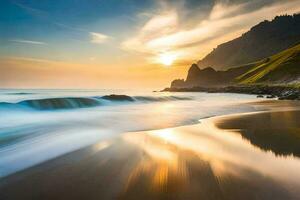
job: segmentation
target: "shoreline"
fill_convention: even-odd
[[[229,113],[238,112],[246,112],[252,109],[247,105],[239,105],[242,103],[253,101],[258,101],[253,96],[243,95],[224,95],[220,94],[224,99],[221,101],[216,95],[198,94],[184,95],[158,94],[154,95],[146,93],[141,96],[136,96],[139,94],[132,94],[132,96],[139,97],[148,97],[154,103],[146,102],[139,102],[135,103],[123,102],[97,108],[82,109],[60,110],[54,109],[53,112],[36,111],[32,109],[20,112],[11,108],[0,110],[4,117],[1,119],[3,128],[8,123],[8,119],[21,119],[15,121],[16,128],[12,127],[2,129],[2,133],[11,130],[12,134],[7,134],[0,138],[1,150],[0,155],[0,177],[3,177],[64,154],[94,143],[99,139],[108,138],[125,132],[153,130],[158,129],[176,127],[181,125],[197,123],[200,118]],[[53,108],[57,107],[55,98]],[[34,116],[43,116],[43,118],[37,118]],[[52,98],[45,98],[47,102]],[[67,106],[70,102],[66,99]],[[27,119],[24,122],[22,118]],[[55,119],[63,119],[58,121]],[[30,127],[25,125],[30,124]],[[18,130],[15,135],[15,130]]]
[[[300,88],[284,86],[276,86],[256,85],[233,85],[235,86],[213,87],[200,87],[178,88],[166,88],[160,91],[163,92],[198,92],[219,93],[233,93],[246,94],[259,95],[256,97],[264,97],[264,95],[268,98],[277,98],[280,100],[300,100]]]
[[[298,148],[300,142],[295,131],[300,129],[300,106],[298,101],[258,101],[250,104],[265,107],[267,111],[233,114],[213,117],[204,119],[198,124],[156,130],[125,133],[116,138],[102,141],[96,144],[64,155],[0,179],[0,198],[8,200],[13,199],[131,199],[197,199],[201,198],[220,199],[273,199],[296,199],[300,194],[300,173],[297,173],[300,166],[300,152]],[[265,127],[272,127],[268,135],[264,135]],[[287,136],[283,140],[281,135],[277,134],[278,130]],[[241,190],[235,189],[238,184]],[[283,143],[286,139],[290,143]],[[253,190],[257,191],[254,195]]]

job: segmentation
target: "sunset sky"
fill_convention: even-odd
[[[203,0],[0,0],[0,88],[151,88],[158,89],[168,86],[173,78],[185,78],[189,66],[203,57],[219,44],[238,37],[252,26],[266,19],[270,20],[277,15],[286,14],[292,14],[300,11],[300,4],[299,0]]]

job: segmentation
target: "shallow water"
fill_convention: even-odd
[[[0,90],[0,177],[2,177],[53,158],[100,141],[115,137],[125,132],[144,130],[151,130],[169,127],[174,127],[182,125],[198,123],[198,119],[219,115],[240,112],[245,112],[253,110],[253,107],[243,103],[256,100],[254,96],[248,95],[226,94],[186,93],[161,93],[115,90],[117,91],[103,90]],[[134,101],[123,100],[121,101],[108,100],[101,97],[110,94],[118,94],[129,95]]]
[[[266,146],[264,139],[270,135],[282,135],[299,146],[300,111],[277,112],[262,112],[251,114],[218,117],[201,120],[200,124],[156,130],[137,132],[124,133],[115,138],[103,140],[91,146],[58,158],[3,179],[0,183],[0,198],[7,199],[120,199],[138,200],[143,199],[147,200],[158,199],[192,199],[230,200],[243,199],[250,200],[254,199],[263,200],[298,200],[300,195],[300,158],[296,155],[297,149],[292,149],[289,153],[281,150],[286,144],[284,140],[274,143],[272,139]],[[248,135],[253,135],[250,139]]]

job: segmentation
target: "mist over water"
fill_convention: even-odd
[[[125,132],[145,130],[151,130],[197,123],[200,119],[213,116],[241,112],[245,112],[253,110],[253,108],[243,103],[255,100],[255,97],[250,95],[228,94],[186,93],[165,93],[113,91],[85,90],[0,90],[0,176],[2,177],[61,155],[98,142],[102,140],[115,137]],[[111,94],[118,94],[127,95],[125,99],[112,99],[103,97]]]

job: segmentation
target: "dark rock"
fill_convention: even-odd
[[[214,93],[218,93],[222,92],[223,93],[235,93],[250,94],[254,94],[259,98],[265,97],[263,96],[267,94],[267,98],[273,98],[278,97],[278,99],[283,100],[283,99],[290,100],[300,100],[300,88],[296,88],[284,86],[278,86],[246,85],[231,85],[233,86],[217,87],[198,87],[176,88],[166,88],[161,91],[178,92],[203,92]]]
[[[283,95],[278,98],[281,100],[296,100],[300,99],[300,97],[299,93],[291,91],[287,92],[289,93],[284,93]]]
[[[274,95],[267,95],[266,98],[271,99],[272,98],[276,98],[276,96]]]
[[[185,83],[184,79],[177,79],[171,82],[171,87],[174,88],[180,88],[185,87]]]
[[[101,97],[103,99],[113,101],[133,101],[135,100],[131,97],[126,95],[119,95],[111,94],[113,95],[108,95]]]

